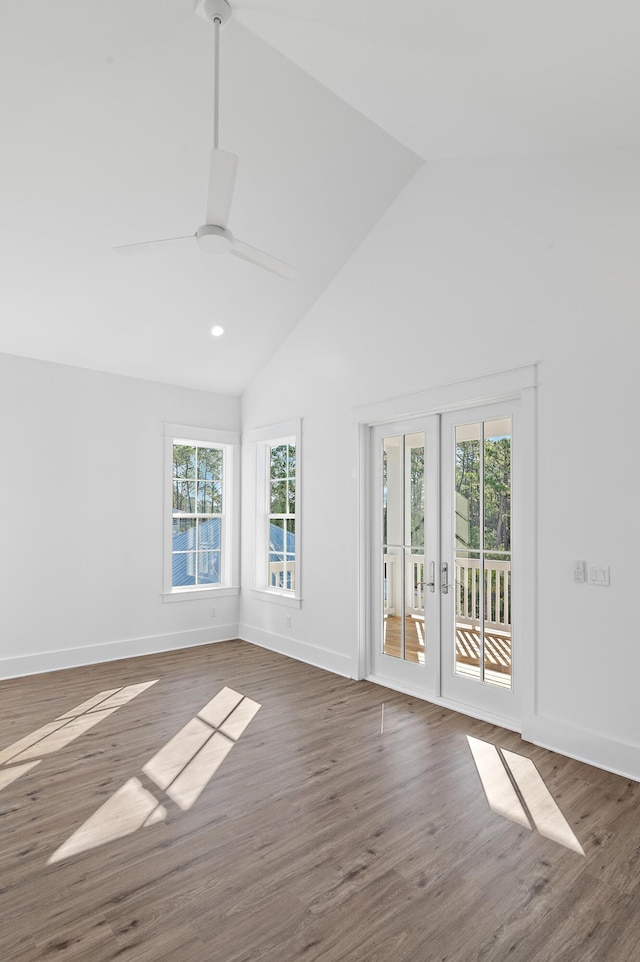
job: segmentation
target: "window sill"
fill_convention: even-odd
[[[263,589],[251,589],[252,595],[258,599],[267,602],[282,605],[288,607],[300,609],[302,604],[302,599],[296,597],[290,593],[285,593],[277,590]]]
[[[162,593],[163,603],[170,603],[186,601],[209,600],[216,598],[239,595],[240,591],[240,587],[218,586],[211,586],[204,588],[192,588],[178,589]]]

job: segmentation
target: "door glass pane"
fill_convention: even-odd
[[[455,463],[455,528],[456,548],[465,549],[480,549],[481,477],[481,447],[482,423],[476,423],[456,426]]]
[[[485,610],[484,633],[484,678],[487,683],[511,688],[511,461],[511,446],[512,432],[511,417],[484,422],[484,546]]]
[[[391,436],[383,440],[382,465],[382,500],[383,632],[382,647],[385,654],[416,663],[425,664],[424,613],[425,588],[424,527],[424,432],[417,432],[412,434]]]
[[[456,543],[455,606],[456,623],[455,672],[489,684],[510,688],[511,684],[511,429],[511,417],[456,426],[455,463],[455,538]]]
[[[455,653],[455,673],[478,679],[481,679],[482,635],[480,628],[482,621],[481,559],[480,552],[458,551],[456,552],[455,593],[455,630],[456,634]]]
[[[511,543],[511,418],[484,422],[484,548],[488,550],[510,551]]]
[[[421,664],[425,662],[424,616],[425,610],[425,558],[424,552],[425,528],[424,494],[425,490],[425,441],[423,432],[417,432],[405,436],[405,624],[405,660]]]
[[[485,598],[484,641],[484,679],[486,683],[511,688],[511,673],[512,654],[511,645],[511,566],[510,555],[504,554],[486,553],[484,561]]]
[[[424,483],[425,479],[424,440],[424,433],[421,432],[405,436],[405,468],[407,508],[406,513],[406,544],[422,553],[425,539],[424,530]]]
[[[404,646],[402,615],[402,549],[398,547],[383,548],[383,650],[385,654],[402,659]]]
[[[383,544],[401,545],[403,541],[402,532],[402,465],[403,439],[402,435],[383,439]]]

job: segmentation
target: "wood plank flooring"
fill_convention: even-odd
[[[640,956],[640,785],[522,742],[518,735],[365,682],[353,682],[238,641],[220,644],[0,683],[0,751],[101,692],[158,681],[70,742],[45,756],[0,790],[0,959],[4,962],[38,962],[55,958],[74,962],[295,962],[630,962]],[[142,769],[226,685],[261,706],[191,808],[183,811],[163,794],[166,818],[114,841],[48,865],[51,855],[129,779],[138,778],[146,791],[159,793]],[[584,857],[490,811],[467,742],[467,734],[531,758],[585,851]]]

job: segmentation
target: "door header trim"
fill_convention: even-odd
[[[537,387],[537,364],[525,366],[471,379],[433,387],[425,391],[366,404],[353,407],[351,413],[352,423],[372,425],[432,414],[518,396],[524,389]]]

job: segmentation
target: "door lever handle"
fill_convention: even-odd
[[[435,591],[435,564],[432,560],[428,564],[428,575],[430,580],[426,581],[422,581],[417,583],[417,587],[428,587],[432,593]]]
[[[435,591],[435,564],[432,560],[428,564],[428,575],[429,579],[426,583],[426,586],[430,589],[431,593]]]
[[[443,594],[448,594],[449,588],[456,588],[456,582],[450,583],[448,582],[449,572],[449,567],[447,562],[442,562],[441,567],[441,589]]]

